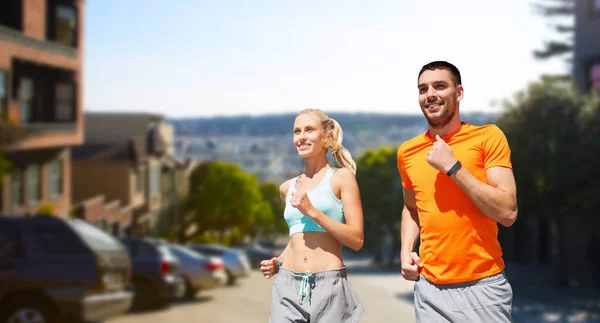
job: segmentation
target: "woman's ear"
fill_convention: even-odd
[[[326,132],[324,140],[325,146],[326,149],[331,148],[331,147],[333,143],[333,132],[334,131],[330,130]]]
[[[334,138],[333,139],[333,134],[334,130],[332,129],[333,130],[329,130],[327,133],[327,138],[330,143],[332,143]]]

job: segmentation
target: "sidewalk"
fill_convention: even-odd
[[[586,289],[582,288],[576,289],[564,288],[560,289],[552,287],[551,282],[551,274],[547,267],[525,266],[510,263],[506,265],[505,271],[513,289],[514,296],[515,300],[530,300],[548,307],[566,308],[575,311],[584,311],[595,314],[600,315],[600,289]],[[372,265],[380,268],[381,270],[401,273],[401,265],[397,259],[391,266],[387,265]]]
[[[580,310],[598,314],[600,315],[600,290],[589,288],[556,288],[551,285],[551,272],[547,267],[535,266],[523,266],[516,264],[507,264],[505,271],[512,286],[515,299],[524,298],[533,300],[547,304],[568,308],[574,310]]]

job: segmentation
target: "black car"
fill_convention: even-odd
[[[132,263],[132,283],[134,291],[134,308],[162,307],[168,304],[169,301],[182,297],[185,290],[185,282],[181,274],[179,261],[170,251],[167,243],[161,240],[149,238],[141,238],[128,237],[120,239],[129,253]]]
[[[130,269],[129,259],[122,245],[115,239],[81,220],[68,220],[51,216],[16,217],[0,216],[0,323],[29,321],[34,322],[65,322],[69,320],[101,320],[122,314],[128,310],[132,301],[132,293],[126,289],[129,281]]]

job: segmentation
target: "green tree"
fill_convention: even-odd
[[[255,238],[259,235],[263,236],[267,236],[271,235],[274,231],[275,226],[274,219],[275,219],[272,207],[268,201],[263,200],[258,203],[254,209],[254,214],[253,216],[255,220],[254,224],[249,230],[252,238]]]
[[[570,82],[564,82],[545,78],[542,82],[533,83],[524,91],[519,92],[512,101],[505,101],[505,111],[497,123],[504,131],[511,145],[513,166],[518,189],[519,217],[516,249],[526,248],[528,232],[526,217],[547,217],[552,229],[550,259],[553,269],[555,285],[563,286],[567,284],[569,263],[567,258],[565,220],[577,216],[584,216],[593,210],[597,213],[599,209],[597,196],[600,191],[600,187],[597,180],[600,176],[598,169],[600,146],[598,126],[598,102],[597,98],[579,94]]]
[[[38,210],[37,213],[40,215],[52,216],[55,215],[54,212],[54,207],[52,204],[46,203],[42,205],[41,205]]]
[[[261,192],[264,199],[270,206],[273,216],[272,222],[272,227],[268,228],[270,229],[269,234],[284,234],[288,231],[288,227],[283,216],[284,208],[284,204],[281,199],[280,194],[279,187],[275,183],[269,182],[265,182],[260,185]]]
[[[185,207],[193,214],[193,221],[198,227],[197,234],[202,234],[208,231],[215,231],[219,233],[219,240],[222,241],[227,232],[235,228],[243,234],[249,233],[256,221],[256,215],[261,209],[263,200],[256,177],[244,172],[238,165],[220,162],[209,162],[197,165],[190,177],[190,193]]]
[[[4,183],[4,177],[9,174],[13,171],[13,165],[0,148],[0,189]],[[0,116],[0,145],[4,144],[3,143],[2,136],[8,136],[10,129],[10,122],[6,113],[2,113]]]
[[[403,203],[403,195],[400,177],[397,170],[396,149],[387,147],[382,147],[378,151],[368,150],[357,159],[357,181],[360,189],[365,223],[365,245],[374,255],[374,260],[379,263],[386,259],[390,262],[399,254],[399,250],[401,210]],[[392,247],[388,254],[384,255],[383,238],[387,234],[391,234],[393,238]]]
[[[575,0],[538,0],[533,4],[535,13],[548,19],[553,22],[552,27],[557,34],[565,37],[561,39],[555,40],[545,42],[543,48],[538,50],[534,50],[534,56],[538,59],[544,60],[557,57],[564,57],[568,62],[572,58],[569,57],[573,50],[574,39],[573,38],[574,27],[572,21],[575,11]],[[567,19],[572,22],[566,22]]]
[[[573,25],[575,10],[575,0],[536,0],[533,5],[535,13],[548,19],[551,23],[551,28],[556,32],[556,36],[553,40],[545,41],[542,48],[533,51],[534,57],[539,60],[547,60],[555,58],[564,59],[569,67],[571,63],[574,46],[574,25]],[[560,80],[570,79],[572,76],[568,73],[563,75],[545,76]]]

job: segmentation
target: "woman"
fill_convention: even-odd
[[[277,274],[274,282],[270,321],[274,323],[291,322],[322,322],[333,323],[358,322],[362,317],[364,308],[347,279],[347,272],[341,254],[342,243],[357,252],[363,246],[363,216],[359,190],[355,177],[356,165],[347,149],[342,146],[343,133],[339,124],[320,110],[308,109],[300,112],[295,119],[293,141],[299,154],[305,161],[305,172],[299,176],[286,181],[280,187],[280,195],[285,204],[284,217],[290,229],[290,241],[280,256],[261,262],[261,271],[267,279]],[[343,167],[338,169],[330,166],[326,156],[330,148],[338,164]]]

